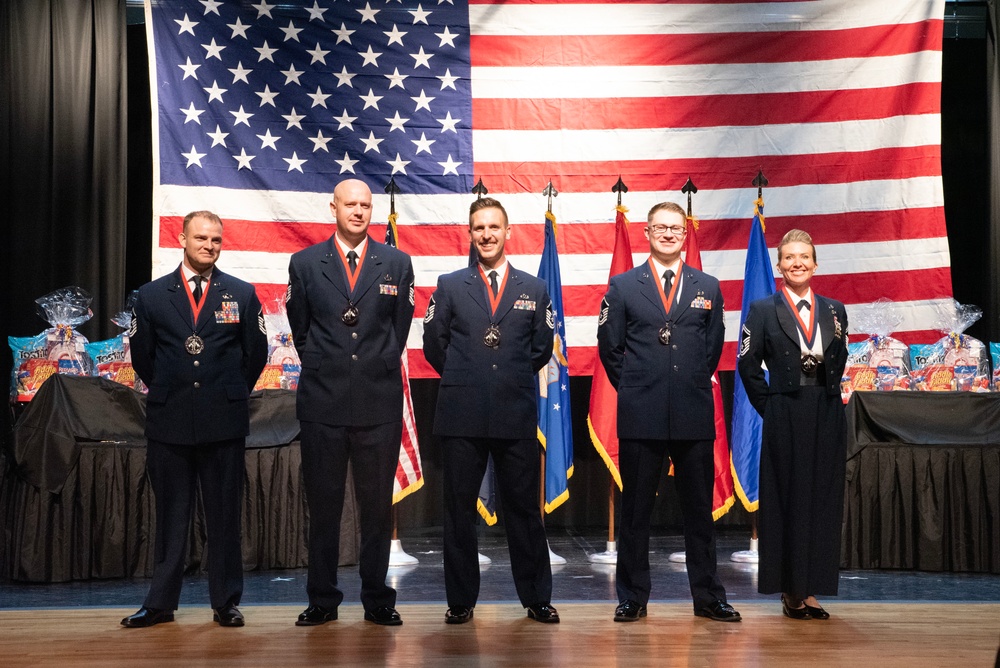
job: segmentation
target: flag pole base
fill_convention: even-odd
[[[729,559],[733,562],[755,564],[759,563],[758,543],[758,539],[752,538],[750,541],[750,549],[745,551],[738,551],[733,553]]]
[[[672,553],[668,556],[668,561],[674,563],[686,563],[686,551],[680,551]]]
[[[588,554],[588,562],[596,564],[617,564],[617,547],[615,541],[608,541],[606,544],[606,552]]]
[[[549,555],[550,565],[562,565],[567,563],[565,558],[553,552],[549,546],[548,551]]]
[[[481,553],[478,553],[478,562],[480,566],[487,566],[491,564],[492,560],[487,556]]]
[[[419,563],[418,559],[410,555],[403,550],[400,539],[391,540],[390,548],[389,567],[400,566],[411,566]]]

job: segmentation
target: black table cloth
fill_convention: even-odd
[[[855,392],[848,407],[849,432],[842,568],[889,568],[1000,573],[1000,393]]]
[[[44,384],[34,400],[24,408],[16,424],[12,452],[6,453],[0,485],[0,525],[5,543],[0,555],[0,576],[20,581],[43,582],[151,575],[155,529],[154,498],[145,474],[144,395],[105,379],[53,376]],[[243,553],[245,569],[306,567],[308,519],[301,476],[294,392],[270,390],[253,394],[250,399],[251,433],[247,442],[243,527]],[[359,544],[354,498],[348,493],[342,522],[341,565],[356,563]],[[199,569],[205,541],[200,494],[189,542],[189,569]]]

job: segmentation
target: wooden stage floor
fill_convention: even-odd
[[[440,604],[400,604],[404,626],[388,628],[364,622],[360,605],[342,605],[340,621],[305,629],[293,625],[298,606],[245,606],[246,627],[226,630],[213,623],[208,607],[181,607],[174,622],[147,629],[125,629],[117,622],[135,608],[0,610],[0,663],[4,666],[235,665],[244,666],[704,666],[908,666],[993,666],[1000,638],[1000,604],[929,603],[835,603],[828,606],[834,616],[826,622],[786,620],[774,603],[741,603],[742,624],[720,623],[692,616],[689,603],[653,603],[647,619],[627,624],[611,622],[612,603],[560,604],[561,625],[544,625],[528,620],[517,604],[479,604],[473,622],[459,626],[445,625]]]

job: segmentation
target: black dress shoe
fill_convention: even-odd
[[[121,620],[121,625],[128,628],[145,628],[161,623],[174,621],[174,615],[173,611],[156,609],[143,606],[136,613]]]
[[[231,604],[215,609],[213,620],[223,627],[242,627],[245,623],[244,617],[235,604]]]
[[[314,626],[323,624],[330,621],[334,621],[338,619],[338,613],[336,608],[330,609],[320,606],[311,605],[299,615],[295,624],[298,626]]]
[[[472,607],[460,606],[453,606],[448,609],[445,616],[445,622],[448,624],[463,624],[472,620],[474,615]]]
[[[830,614],[826,611],[820,606],[809,606],[808,604],[804,604],[806,610],[811,618],[819,620],[826,620],[830,618]]]
[[[549,604],[545,603],[532,605],[527,607],[527,617],[542,623],[560,623],[559,615],[556,609]]]
[[[397,626],[403,623],[401,617],[395,608],[391,606],[382,606],[372,611],[365,611],[364,615],[364,619],[380,625],[393,626]]]
[[[614,622],[630,622],[637,621],[641,618],[647,616],[647,609],[646,605],[641,604],[634,600],[629,599],[624,601],[618,605],[615,611],[614,618]]]
[[[715,621],[730,622],[741,622],[741,614],[726,602],[718,598],[716,601],[695,611],[696,616],[706,617]]]
[[[811,618],[809,607],[804,605],[799,601],[802,607],[794,607],[788,604],[789,602],[784,595],[781,596],[782,610],[784,615],[792,619],[806,620]]]

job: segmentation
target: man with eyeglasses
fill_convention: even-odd
[[[681,255],[686,235],[685,210],[670,201],[652,206],[644,232],[650,246],[649,261],[612,278],[601,307],[598,330],[598,350],[609,379],[618,392],[619,463],[623,485],[616,586],[619,602],[613,620],[628,623],[646,616],[650,589],[649,541],[650,521],[664,464],[668,456],[674,465],[676,484],[683,517],[687,572],[696,615],[718,621],[739,622],[742,616],[726,602],[726,592],[717,575],[715,537],[711,506],[714,476],[713,446],[715,434],[712,376],[720,358],[724,341],[723,300],[717,279],[684,264]]]

